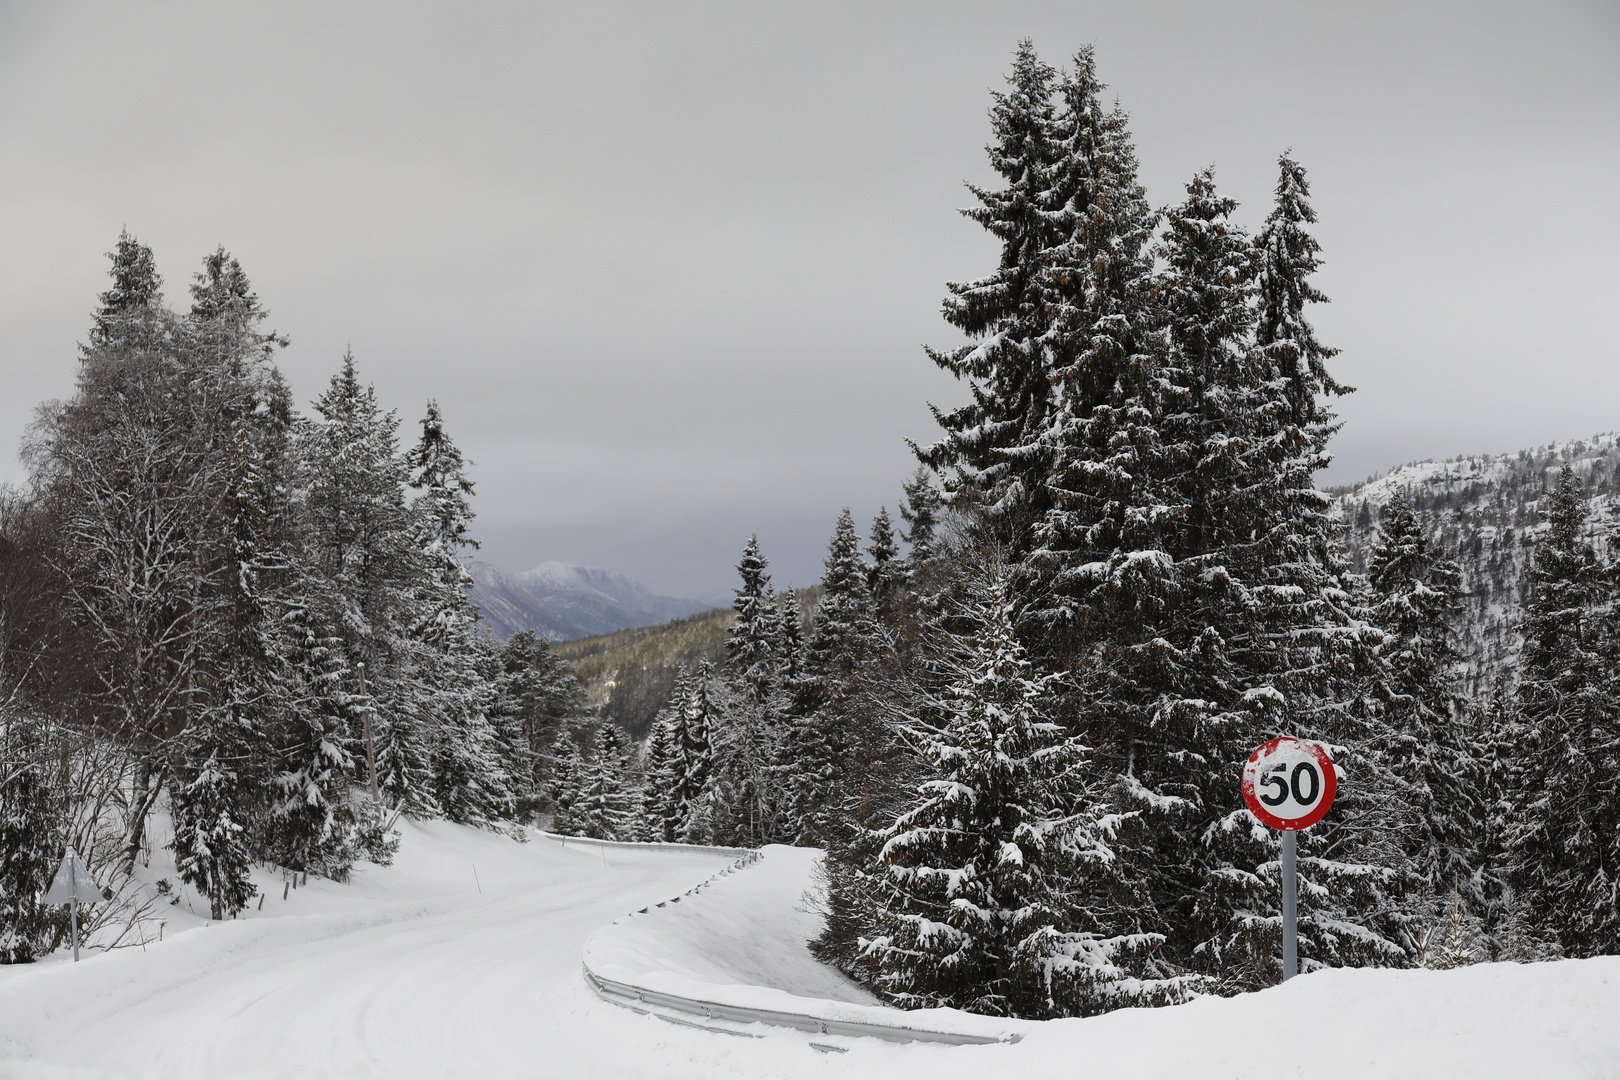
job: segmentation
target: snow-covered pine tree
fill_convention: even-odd
[[[903,484],[904,497],[900,506],[900,515],[905,524],[901,537],[908,546],[905,562],[908,573],[932,559],[938,550],[937,530],[939,523],[940,496],[926,467],[919,465],[913,476]]]
[[[1123,111],[1102,114],[1091,56],[1084,50],[1063,80],[1059,171],[1068,200],[1047,217],[1061,237],[1049,254],[1046,271],[1054,301],[1053,324],[1044,341],[1055,354],[1054,381],[1060,396],[1048,433],[1051,468],[1045,478],[1050,506],[1034,530],[1031,552],[1008,560],[1012,587],[1027,600],[1021,611],[1038,652],[1065,668],[1115,634],[1115,623],[1133,621],[1156,605],[1148,596],[1164,592],[1171,569],[1162,549],[1177,512],[1154,483],[1161,472],[1154,368],[1160,348],[1150,246],[1156,218],[1138,181],[1135,154]],[[1118,610],[1093,614],[1087,606],[1093,602]]]
[[[30,963],[49,949],[63,922],[55,911],[40,902],[60,858],[63,822],[49,779],[46,749],[37,724],[5,706],[0,706],[0,964]]]
[[[564,725],[557,730],[547,755],[549,796],[552,817],[550,827],[552,831],[565,835],[575,835],[579,832],[576,812],[583,786],[588,781],[588,761],[580,742],[579,733],[574,725]]]
[[[232,739],[221,723],[199,732],[189,755],[195,761],[180,772],[172,796],[174,807],[174,846],[178,875],[209,900],[211,919],[222,920],[241,910],[258,893],[250,877],[251,862],[245,828],[245,795],[238,769],[249,760],[244,739]]]
[[[341,640],[321,632],[309,607],[296,607],[285,616],[285,632],[289,645],[286,661],[291,686],[284,702],[283,739],[278,768],[269,779],[272,795],[265,847],[266,854],[278,864],[293,871],[312,872],[339,881],[345,880],[355,857],[362,815],[375,821],[375,809],[359,810],[350,798],[350,786],[358,768],[349,732],[354,710],[352,696],[343,689],[350,673],[343,661]]]
[[[1487,787],[1484,762],[1468,723],[1467,703],[1460,692],[1461,661],[1452,624],[1461,591],[1461,570],[1447,552],[1434,550],[1408,492],[1400,492],[1388,503],[1368,565],[1367,579],[1373,595],[1372,618],[1387,633],[1382,650],[1390,670],[1389,728],[1395,740],[1385,751],[1415,813],[1419,829],[1405,840],[1426,883],[1428,895],[1439,897],[1450,882],[1455,902],[1476,913],[1485,899],[1479,841],[1485,807],[1481,794]]]
[[[1159,1004],[1180,999],[1187,983],[1177,978],[1155,978],[1142,962],[1159,937],[1131,932],[1109,901],[1112,854],[1107,838],[1116,825],[1080,779],[1084,750],[1044,713],[1049,679],[1036,675],[1017,641],[1005,592],[998,575],[974,613],[978,628],[970,661],[947,693],[945,726],[915,731],[929,768],[914,800],[883,833],[876,876],[881,925],[867,946],[879,988],[893,1000],[911,1007],[956,1007],[984,1013],[1035,1018],[1089,1014],[1127,1005]]]
[[[583,776],[578,786],[578,793],[569,811],[574,834],[596,839],[617,840],[632,839],[635,830],[633,801],[624,784],[629,769],[626,757],[626,737],[613,721],[603,720],[592,735],[590,750],[583,763]]]
[[[733,607],[737,617],[727,637],[727,676],[734,692],[725,695],[724,706],[715,710],[720,723],[710,729],[714,762],[707,808],[716,843],[755,844],[777,840],[782,833],[783,806],[775,769],[782,734],[780,730],[785,703],[782,695],[780,621],[765,559],[759,552],[757,537],[750,537],[737,568],[743,583],[735,591]]]
[[[1550,528],[1537,547],[1530,574],[1531,600],[1524,624],[1523,674],[1516,694],[1520,740],[1513,759],[1505,833],[1509,881],[1530,919],[1552,931],[1565,956],[1590,956],[1620,953],[1620,779],[1620,711],[1615,690],[1614,568],[1601,563],[1583,533],[1587,513],[1580,482],[1566,463],[1544,509]]]
[[[418,707],[422,687],[416,676],[411,629],[418,611],[415,593],[423,578],[422,559],[405,493],[408,466],[397,445],[397,416],[380,408],[373,389],[361,385],[352,353],[345,353],[342,366],[315,404],[316,416],[300,422],[296,439],[302,533],[321,579],[323,599],[351,666],[365,663],[366,693],[360,707],[369,709],[379,782],[388,804],[416,817],[436,816],[432,762],[434,731]]]
[[[788,823],[799,843],[810,845],[826,842],[843,796],[848,762],[847,700],[862,666],[872,656],[876,611],[868,583],[872,568],[864,564],[851,512],[846,506],[839,515],[824,564],[822,600],[814,618],[808,640],[803,673],[796,686],[788,728],[782,744],[778,766],[788,802]]]
[[[874,614],[885,611],[894,603],[905,580],[904,564],[899,557],[899,549],[892,520],[885,506],[880,508],[872,523],[866,550],[872,561],[867,570],[869,591],[874,602]]]
[[[297,736],[290,723],[296,677],[286,662],[296,646],[287,639],[283,613],[303,602],[288,490],[292,469],[289,443],[292,411],[290,393],[269,360],[284,339],[258,329],[267,315],[239,263],[221,247],[204,260],[190,287],[192,307],[184,323],[184,342],[197,372],[192,381],[214,387],[209,419],[221,431],[216,450],[229,466],[223,478],[221,535],[211,569],[217,630],[193,698],[199,705],[181,741],[185,749],[171,796],[176,826],[176,856],[183,875],[210,896],[213,909],[230,914],[255,893],[244,870],[253,856],[275,847],[281,819],[264,813],[277,755]]]
[[[672,809],[678,824],[678,840],[699,841],[710,833],[708,806],[716,772],[714,737],[719,718],[711,693],[717,679],[712,664],[704,658],[690,677],[686,692],[675,714],[675,785],[672,792]]]
[[[1291,426],[1309,434],[1311,447],[1319,455],[1336,426],[1324,399],[1349,393],[1353,390],[1333,379],[1325,364],[1340,351],[1322,344],[1305,314],[1307,304],[1328,303],[1328,298],[1309,280],[1321,265],[1320,245],[1305,227],[1317,221],[1304,168],[1288,152],[1279,157],[1279,179],[1274,207],[1257,239],[1259,302],[1255,339],[1274,377],[1284,380]]]
[[[81,354],[86,360],[93,351],[113,346],[124,340],[132,328],[127,315],[162,310],[162,279],[157,271],[152,250],[129,234],[127,228],[122,230],[114,250],[105,256],[113,263],[108,275],[113,279],[113,285],[99,296],[99,306],[92,316],[93,324],[88,337],[88,344],[81,348]]]
[[[954,410],[933,412],[946,437],[918,452],[923,462],[942,474],[949,469],[948,492],[972,491],[994,525],[996,536],[1009,552],[1022,552],[1030,525],[1039,519],[1048,501],[1044,479],[1048,466],[1042,443],[1053,406],[1053,368],[1045,343],[1052,304],[1046,293],[1045,256],[1052,234],[1044,215],[1053,155],[1051,143],[1053,69],[1040,60],[1028,39],[1018,44],[1006,92],[992,93],[990,163],[1004,185],[993,189],[969,185],[979,205],[961,211],[996,238],[1002,249],[997,269],[979,280],[949,284],[943,317],[971,339],[959,348],[927,351],[936,365],[968,383],[972,401]]]
[[[469,500],[474,490],[462,454],[446,432],[437,402],[429,401],[422,423],[422,436],[407,456],[410,487],[416,492],[410,509],[421,562],[411,628],[416,676],[425,693],[416,706],[426,713],[432,734],[432,760],[435,801],[449,819],[462,822],[487,822],[512,816],[515,804],[499,737],[488,716],[494,689],[484,675],[475,638],[477,614],[467,593],[473,579],[460,558],[460,548],[478,546],[468,532],[473,514]]]
[[[1345,966],[1404,964],[1412,960],[1418,919],[1417,866],[1398,839],[1417,825],[1386,752],[1392,740],[1382,705],[1390,696],[1387,670],[1378,652],[1383,637],[1360,604],[1339,544],[1341,528],[1330,516],[1331,499],[1315,487],[1315,473],[1329,462],[1326,444],[1336,426],[1325,399],[1350,391],[1329,376],[1324,363],[1335,353],[1316,340],[1304,306],[1326,300],[1308,280],[1319,264],[1317,245],[1302,226],[1315,220],[1301,168],[1285,155],[1274,208],[1254,246],[1258,297],[1253,354],[1260,402],[1253,412],[1245,512],[1253,515],[1234,530],[1240,542],[1228,557],[1235,579],[1246,589],[1235,618],[1220,630],[1240,688],[1265,734],[1289,734],[1327,743],[1347,776],[1328,818],[1300,836],[1301,962]],[[1233,872],[1210,879],[1207,934],[1196,950],[1202,966],[1236,986],[1264,984],[1274,977],[1276,862],[1253,858],[1258,833],[1242,812],[1220,822]],[[1231,806],[1239,804],[1232,771]]]
[[[643,841],[670,843],[678,841],[680,820],[674,796],[678,782],[679,747],[677,726],[677,716],[687,689],[688,669],[682,667],[671,702],[655,718],[649,731],[642,763],[642,775],[636,811],[635,838]]]

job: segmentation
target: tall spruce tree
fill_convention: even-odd
[[[511,817],[515,803],[499,737],[487,714],[494,703],[493,688],[480,669],[482,654],[475,640],[476,614],[468,594],[473,578],[459,557],[462,547],[478,547],[470,535],[472,483],[465,473],[467,463],[446,432],[437,402],[429,401],[420,439],[406,457],[410,487],[416,492],[411,507],[414,534],[421,561],[410,628],[416,678],[423,692],[417,703],[431,731],[435,801],[451,821],[482,822]]]
[[[789,805],[789,826],[800,844],[823,843],[831,836],[846,788],[850,740],[848,703],[861,667],[873,656],[876,610],[868,583],[872,570],[861,558],[859,540],[849,508],[844,508],[837,519],[824,565],[822,600],[814,618],[806,649],[803,675],[795,687],[791,718],[782,747],[780,769]]]
[[[757,537],[751,536],[737,567],[741,580],[732,605],[737,617],[727,637],[727,677],[733,689],[717,712],[720,724],[710,729],[714,758],[707,809],[716,842],[746,844],[776,841],[782,836],[784,807],[777,769],[786,701],[783,694],[780,620],[764,556],[760,554]]]
[[[634,831],[633,797],[624,789],[627,772],[626,740],[620,729],[611,721],[602,721],[593,733],[589,750],[583,761],[576,795],[570,808],[570,819],[575,834],[595,839],[618,840],[631,839]]]
[[[1613,569],[1601,563],[1584,535],[1587,512],[1580,482],[1566,463],[1544,509],[1549,529],[1538,545],[1530,573],[1531,601],[1524,623],[1524,670],[1517,696],[1520,741],[1514,756],[1505,833],[1510,882],[1530,919],[1552,931],[1565,956],[1588,956],[1620,952],[1620,792],[1620,709],[1616,709],[1613,628],[1604,619],[1615,599]]]
[[[1102,821],[1106,810],[1080,780],[1083,748],[1043,711],[1049,679],[1035,675],[1014,633],[1008,600],[998,577],[972,613],[977,629],[970,658],[945,696],[946,725],[914,733],[923,745],[928,770],[913,802],[882,832],[876,893],[880,928],[867,947],[879,986],[893,1000],[912,1007],[951,1006],[990,1014],[1038,1018],[1095,1013],[1124,1005],[1158,1004],[1178,999],[1185,987],[1180,979],[1155,979],[1139,962],[1158,940],[1154,935],[1120,932],[1128,924],[1110,902],[1110,867],[1115,862]]]
[[[708,827],[706,806],[714,781],[716,768],[714,734],[719,718],[710,693],[717,679],[712,664],[704,658],[691,675],[687,688],[675,714],[675,784],[672,801],[680,839],[697,840],[706,835]]]
[[[397,445],[397,416],[382,410],[371,387],[361,385],[352,353],[346,353],[341,367],[315,405],[316,416],[301,422],[297,437],[302,528],[323,584],[323,598],[351,666],[365,663],[365,709],[369,709],[378,782],[389,804],[416,817],[439,814],[433,777],[434,730],[420,707],[423,697],[411,631],[418,611],[415,592],[423,582],[422,557],[405,492],[408,466]]]
[[[1051,309],[1043,268],[1051,231],[1044,216],[1053,154],[1051,143],[1053,69],[1039,59],[1031,41],[1019,42],[1005,92],[992,93],[990,163],[1002,183],[997,187],[968,186],[980,204],[961,212],[994,236],[1002,248],[997,268],[980,280],[949,284],[944,319],[971,339],[956,349],[927,351],[931,360],[969,385],[972,401],[955,410],[933,412],[946,437],[918,454],[934,470],[950,472],[947,489],[974,491],[1008,550],[1022,549],[1027,531],[1046,506],[1044,436],[1053,406],[1053,365],[1045,345]]]
[[[1389,727],[1394,739],[1386,751],[1421,828],[1407,840],[1431,896],[1442,896],[1449,887],[1473,908],[1485,899],[1478,841],[1485,808],[1480,793],[1486,789],[1485,764],[1468,726],[1467,704],[1460,691],[1460,657],[1453,628],[1461,592],[1461,571],[1455,560],[1432,546],[1409,492],[1398,492],[1388,503],[1368,565],[1367,579],[1373,595],[1372,619],[1387,632],[1382,651],[1390,667],[1391,698]]]

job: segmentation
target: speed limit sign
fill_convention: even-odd
[[[1337,788],[1337,773],[1324,748],[1317,744],[1290,737],[1277,737],[1255,749],[1250,756],[1242,774],[1241,789],[1249,809],[1264,826],[1281,831],[1282,941],[1282,977],[1284,982],[1297,974],[1297,876],[1296,833],[1319,822],[1331,807]]]
[[[1280,737],[1263,744],[1251,753],[1243,773],[1242,790],[1247,806],[1264,825],[1282,831],[1301,831],[1320,821],[1330,808],[1337,788],[1336,772],[1326,752],[1319,744],[1290,737]]]

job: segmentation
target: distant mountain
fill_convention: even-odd
[[[660,625],[632,629],[565,642],[556,647],[555,653],[572,663],[591,704],[602,706],[602,715],[614,720],[637,738],[645,736],[658,710],[670,699],[680,668],[707,659],[718,667],[725,659],[725,639],[736,618],[731,607],[717,607]],[[823,594],[822,585],[797,590],[802,628],[806,635]]]
[[[1460,644],[1471,657],[1472,690],[1490,690],[1479,682],[1500,672],[1516,675],[1522,640],[1518,633],[1524,605],[1525,571],[1547,526],[1542,513],[1543,499],[1556,484],[1561,466],[1567,462],[1582,481],[1589,506],[1588,535],[1600,551],[1615,525],[1615,502],[1620,493],[1620,439],[1611,433],[1499,455],[1461,456],[1448,460],[1409,463],[1381,477],[1346,488],[1331,489],[1346,527],[1346,548],[1355,569],[1364,570],[1385,507],[1396,492],[1409,489],[1434,541],[1455,552],[1463,573],[1464,599]]]
[[[495,636],[503,640],[519,630],[527,629],[556,642],[662,623],[706,609],[709,605],[696,600],[658,596],[628,577],[605,570],[548,562],[517,575],[508,574],[488,564],[476,560],[469,566],[475,583],[470,596]]]

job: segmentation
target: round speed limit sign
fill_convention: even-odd
[[[1318,744],[1289,737],[1280,737],[1267,742],[1252,752],[1243,772],[1242,793],[1248,806],[1264,826],[1283,831],[1299,831],[1317,823],[1330,809],[1336,790],[1336,773],[1326,751]]]

